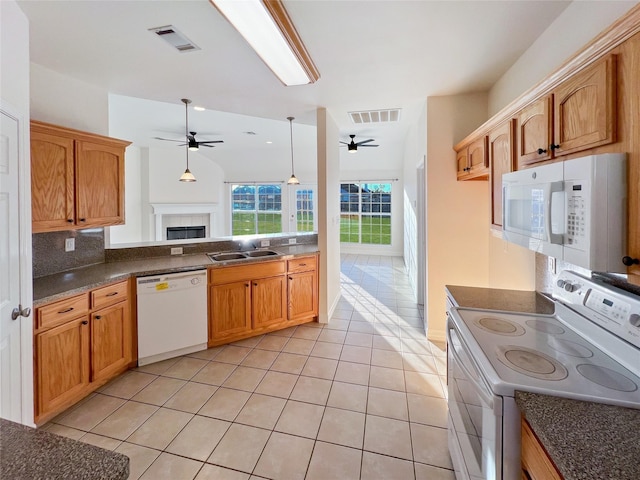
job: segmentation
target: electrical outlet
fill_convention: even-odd
[[[182,255],[183,253],[183,247],[172,247],[171,250],[171,255]]]
[[[297,239],[295,238],[289,238],[288,240],[288,244],[290,245],[295,244],[297,243]]]
[[[75,238],[66,238],[65,241],[65,252],[70,252],[75,250]]]
[[[268,240],[261,240],[261,247],[269,247],[270,245],[270,241]]]
[[[556,274],[556,258],[554,257],[548,257],[548,269],[552,274]]]

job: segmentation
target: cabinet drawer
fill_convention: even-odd
[[[127,288],[128,282],[126,281],[121,282],[97,289],[91,292],[91,308],[94,309],[113,304],[121,301],[127,299]]]
[[[36,318],[36,329],[40,330],[59,325],[68,321],[86,314],[89,309],[88,295],[87,293],[58,301],[38,308]]]
[[[287,271],[290,273],[309,271],[315,270],[317,265],[317,260],[316,256],[310,256],[306,257],[298,257],[287,261]]]
[[[211,269],[211,284],[215,285],[255,279],[285,274],[285,265],[284,261],[277,261],[275,262],[253,263],[249,264]]]

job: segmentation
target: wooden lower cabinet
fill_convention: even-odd
[[[35,424],[41,424],[68,408],[111,379],[132,366],[134,354],[134,329],[128,296],[128,280],[38,307],[34,319],[34,344]]]
[[[317,254],[290,259],[222,267],[209,269],[209,332],[208,345],[211,347],[289,327],[317,319],[318,303]]]
[[[249,280],[238,282],[226,284],[210,286],[209,329],[209,341],[230,337],[245,333],[251,331],[251,284]]]
[[[37,335],[35,341],[36,365],[36,420],[50,412],[57,412],[73,404],[77,399],[83,395],[90,383],[89,366],[89,351],[90,335],[88,318],[84,316]]]
[[[129,317],[128,312],[129,307],[128,302],[124,301],[92,313],[90,322],[91,328],[91,381],[96,381],[111,378],[113,374],[120,371],[127,366],[130,361],[131,336],[128,332]]]
[[[521,454],[522,476],[522,480],[562,480],[562,476],[557,469],[549,457],[533,431],[526,420],[522,417],[521,422]]]

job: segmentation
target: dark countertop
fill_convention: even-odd
[[[143,276],[196,270],[210,268],[214,268],[251,262],[260,262],[284,259],[318,252],[318,246],[314,244],[297,244],[299,245],[270,247],[269,250],[277,251],[281,255],[222,262],[214,262],[204,254],[181,255],[149,258],[98,264],[72,270],[34,279],[33,284],[33,306],[36,307],[72,295],[81,293],[115,281],[124,280],[132,276]]]
[[[448,285],[444,287],[456,307],[518,312],[540,314],[553,314],[555,310],[553,302],[541,294],[535,291],[524,291]]]
[[[0,478],[15,480],[126,480],[129,476],[129,458],[124,455],[44,431],[35,429],[2,419],[0,419]]]
[[[640,410],[531,393],[516,391],[516,403],[538,437],[565,480],[635,480],[640,479]]]

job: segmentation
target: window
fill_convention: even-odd
[[[341,211],[340,240],[344,243],[352,243],[386,245],[391,245],[391,183],[341,183],[340,188],[340,203]]]
[[[314,190],[310,188],[298,188],[295,192],[295,200],[296,204],[295,208],[296,214],[296,232],[313,232],[315,228],[314,221]]]
[[[238,185],[234,184],[231,189],[232,217],[232,235],[244,235],[274,233],[282,233],[282,221],[281,186],[277,184],[253,185]]]

